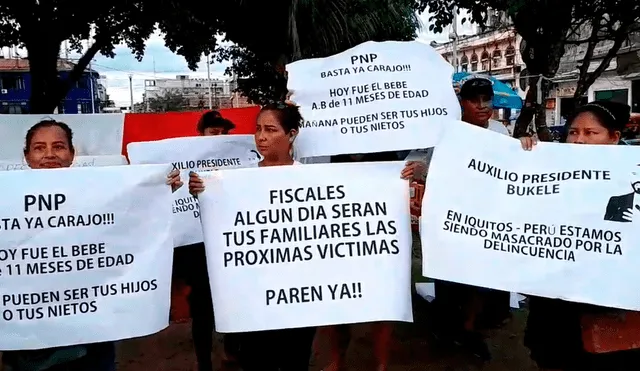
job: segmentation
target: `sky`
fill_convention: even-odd
[[[143,60],[138,62],[135,57],[125,45],[120,45],[116,47],[114,59],[100,55],[96,56],[91,67],[105,77],[100,81],[107,89],[108,94],[118,107],[130,106],[129,75],[132,75],[133,95],[135,103],[142,101],[145,80],[157,78],[174,78],[178,75],[188,75],[192,77],[207,78],[207,67],[205,58],[200,62],[197,71],[190,71],[183,57],[175,54],[164,46],[164,41],[161,34],[155,33],[146,43],[146,48]],[[429,17],[428,11],[419,15],[423,27],[418,33],[418,39],[428,43],[432,41],[447,42],[451,26],[441,34],[434,34],[428,31]],[[210,66],[211,78],[229,78],[223,75],[228,64],[215,63]],[[462,26],[459,22],[458,29],[458,34],[473,34],[473,28],[468,24]],[[79,55],[71,53],[69,58],[79,58]]]

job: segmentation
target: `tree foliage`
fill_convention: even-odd
[[[27,49],[31,68],[32,82],[31,113],[51,113],[98,53],[113,57],[115,46],[123,41],[140,60],[144,54],[145,42],[157,27],[162,33],[167,47],[185,58],[190,68],[195,69],[202,56],[216,52],[216,36],[225,35],[227,40],[237,46],[219,50],[220,59],[239,58],[233,68],[246,78],[240,87],[258,100],[279,95],[282,90],[282,76],[273,72],[288,61],[304,57],[325,56],[370,39],[408,39],[414,36],[417,25],[415,0],[295,0],[278,2],[259,0],[228,0],[216,7],[215,12],[207,11],[202,0],[114,0],[95,2],[81,6],[75,0],[42,0],[38,1],[8,1],[0,3],[0,46],[20,45]],[[64,79],[58,78],[57,61],[61,44],[68,39],[73,49],[83,54],[73,71]],[[82,48],[85,40],[91,40],[88,47]]]
[[[416,36],[416,29],[420,26],[416,14],[418,3],[412,0],[299,0],[290,2],[289,8],[275,16],[275,22],[266,17],[250,18],[249,22],[258,22],[252,29],[242,28],[227,31],[227,38],[236,45],[219,47],[217,53],[218,61],[231,61],[231,67],[226,71],[230,75],[234,74],[239,77],[238,90],[248,97],[251,102],[260,103],[270,100],[283,99],[287,93],[284,67],[286,63],[303,58],[325,57],[343,51],[368,40],[380,41],[389,40],[413,40]],[[260,36],[255,35],[255,29],[269,30]]]
[[[164,91],[162,95],[147,98],[147,111],[152,112],[178,112],[183,111],[188,108],[188,100],[182,95],[180,91],[176,90],[168,90]]]
[[[190,67],[194,69],[203,53],[210,53],[215,49],[218,24],[215,18],[204,20],[195,16],[195,0],[115,0],[94,2],[83,4],[70,0],[42,0],[38,1],[8,1],[0,3],[0,47],[18,45],[27,48],[32,80],[30,105],[32,113],[50,113],[66,95],[73,84],[81,77],[91,60],[99,53],[113,58],[115,46],[123,41],[139,59],[143,57],[146,41],[157,27],[164,33],[167,47],[177,54],[184,56]],[[58,76],[57,63],[61,45],[65,40],[69,41],[72,49],[83,54],[67,78],[62,79]],[[86,40],[91,40],[88,47],[84,45]]]
[[[434,0],[420,0],[422,9],[428,8],[431,13],[431,29],[437,32],[441,31],[453,21],[453,12],[463,9],[469,11],[469,21],[476,23],[482,27],[486,25],[488,9],[510,12],[516,32],[522,37],[521,51],[528,73],[533,76],[530,80],[530,86],[523,110],[516,125],[515,136],[523,136],[535,113],[537,119],[536,124],[540,138],[544,140],[549,138],[545,122],[545,111],[543,105],[537,103],[547,97],[551,86],[550,80],[557,72],[562,58],[568,45],[582,45],[587,47],[579,68],[579,78],[576,96],[581,96],[609,66],[610,62],[617,54],[629,34],[640,30],[640,2],[633,0],[450,0],[446,1]],[[594,57],[594,51],[597,45],[603,42],[611,42],[610,47],[597,69],[590,71],[589,67]],[[541,97],[537,96],[539,90],[535,88],[539,81]]]

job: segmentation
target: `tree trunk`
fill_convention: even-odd
[[[541,104],[536,106],[536,119],[535,123],[537,136],[540,141],[547,141],[547,142],[552,140],[550,132],[546,122],[546,105],[545,103],[551,89],[551,81],[550,81],[542,77],[541,82],[541,96],[542,94]]]
[[[60,44],[51,40],[47,40],[45,36],[26,43],[29,61],[31,82],[30,113],[35,114],[49,114],[53,113],[59,102],[58,95],[59,97],[60,82],[58,76],[58,61]]]
[[[514,132],[513,136],[516,138],[520,138],[526,136],[528,131],[529,126],[533,119],[536,112],[537,98],[537,84],[539,80],[539,76],[530,78],[529,87],[522,110],[515,123]]]
[[[104,44],[105,39],[97,39],[85,53],[73,66],[66,79],[61,80],[58,75],[58,64],[61,41],[52,38],[48,38],[44,35],[39,35],[35,38],[30,38],[24,43],[27,49],[30,68],[31,84],[30,113],[39,114],[49,114],[53,113],[57,106],[66,96],[72,87],[83,75],[88,65],[100,49]]]

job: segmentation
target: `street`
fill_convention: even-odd
[[[529,359],[527,349],[522,345],[525,311],[514,313],[514,318],[505,328],[492,332],[488,341],[495,360],[482,367],[474,357],[464,355],[452,350],[443,349],[434,344],[426,328],[422,324],[421,313],[416,313],[416,324],[396,324],[395,341],[393,347],[390,371],[428,370],[433,371],[474,371],[478,370],[489,371],[533,371],[538,369]],[[118,349],[118,371],[145,371],[149,370],[168,371],[183,371],[196,370],[195,356],[191,339],[189,323],[172,325],[166,330],[153,336],[120,342]],[[354,336],[347,356],[348,368],[352,370],[374,370],[374,364],[370,339],[368,335],[369,325],[355,325]],[[318,371],[328,363],[328,345],[326,339],[320,331],[318,342],[320,353],[309,371]],[[214,345],[213,356],[215,366],[221,371],[219,360],[222,342],[216,341]]]

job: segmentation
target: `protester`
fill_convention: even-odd
[[[239,334],[241,346],[239,356],[239,363],[244,371],[299,371],[308,369],[312,346],[316,330],[314,327],[251,332]],[[263,107],[258,116],[255,135],[255,144],[263,159],[259,163],[259,167],[298,165],[302,165],[292,158],[292,145],[303,121],[298,108],[294,105],[282,103],[273,103]],[[195,196],[204,191],[204,183],[196,173],[190,173],[189,190]]]
[[[434,335],[441,340],[450,341],[461,346],[483,360],[491,360],[491,355],[480,331],[484,329],[501,325],[510,316],[509,299],[509,293],[439,280],[435,282],[436,288],[436,298],[433,303],[435,308],[433,327]],[[494,95],[492,83],[488,78],[474,77],[464,82],[459,91],[459,95],[462,111],[462,121],[505,135],[510,135],[508,129],[501,123],[491,119],[493,111],[492,103]],[[409,161],[402,174],[403,178],[410,179],[418,179],[426,177],[427,164],[415,161]],[[433,149],[429,149],[426,156],[430,158]]]
[[[207,112],[202,115],[197,124],[197,130],[200,136],[204,136],[227,135],[231,130],[235,129],[235,124],[228,120],[223,118],[218,111],[213,110]]]
[[[213,365],[211,355],[213,347],[214,317],[209,278],[206,262],[205,247],[203,242],[191,245],[182,246],[175,250],[174,266],[176,276],[185,278],[185,282],[191,289],[188,296],[189,306],[192,322],[192,336],[196,355],[198,371],[213,371]],[[214,110],[204,113],[200,118],[196,127],[199,136],[209,136],[226,135],[236,127],[231,121],[223,118],[219,112]],[[223,363],[235,363],[239,349],[237,334],[227,334],[223,336],[224,346]]]
[[[507,127],[498,121],[491,119],[493,112],[493,102],[494,94],[491,80],[480,77],[475,77],[464,82],[460,89],[459,94],[462,110],[462,121],[478,126],[506,135],[510,135]]]
[[[105,342],[35,350],[11,351],[3,353],[2,361],[5,371],[115,371],[115,348],[113,342]],[[28,130],[25,138],[24,157],[30,169],[51,169],[71,167],[75,156],[72,131],[66,123],[48,119],[37,123]],[[167,181],[175,190],[181,186],[179,175],[175,172],[170,172]]]
[[[582,333],[582,321],[584,314],[602,318],[616,316],[625,311],[540,297],[530,297],[529,306],[529,315],[525,335],[525,345],[531,350],[531,357],[542,370],[575,371],[635,371],[640,363],[640,349],[598,354],[586,352],[583,342]],[[607,101],[597,101],[581,106],[568,122],[565,143],[600,145],[614,145],[619,143],[622,132],[630,118],[630,107],[624,104]],[[537,144],[533,138],[520,138],[524,150],[530,150]],[[636,344],[628,344],[630,349]]]
[[[323,329],[328,336],[330,343],[330,364],[324,371],[339,371],[344,369],[345,365],[345,357],[350,341],[351,337],[349,325],[339,325],[335,326],[330,326]],[[377,322],[372,324],[372,331],[374,339],[374,353],[377,364],[377,371],[385,371],[388,369],[390,350],[390,344],[392,339],[393,327],[391,323],[385,322]],[[344,155],[331,156],[330,162],[334,163],[366,162],[389,161],[398,161],[398,156],[396,152],[381,152],[375,153]]]

